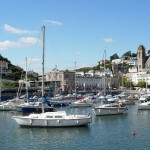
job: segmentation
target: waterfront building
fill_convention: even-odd
[[[85,73],[85,74],[81,72],[77,72],[76,76],[77,82],[77,90],[80,91],[104,91],[104,87],[106,87],[106,89],[108,89],[119,88],[120,84],[120,79],[117,75],[113,76],[111,71],[108,69],[106,69],[105,73],[102,69],[102,71],[98,71],[94,72],[90,71],[89,73]]]
[[[138,53],[137,57],[138,61],[138,72],[145,71],[150,72],[150,58],[149,54],[146,54],[145,50],[146,51],[144,46],[142,45],[141,44],[138,48],[138,52],[136,53]]]
[[[136,67],[137,69],[138,63],[137,57],[133,57],[129,58],[129,60],[127,61],[127,65],[128,64],[133,67]]]
[[[53,70],[45,74],[44,79],[44,86],[45,88],[50,90],[53,95],[55,95],[59,93],[66,92],[66,91],[70,93],[75,89],[74,80],[75,82],[75,73],[74,71],[70,71],[66,70],[67,71],[61,71],[56,68],[53,69]],[[42,78],[40,75],[38,78],[38,81],[30,81],[29,86],[30,87],[36,87],[38,88],[42,86]]]
[[[67,70],[63,71],[60,71],[56,68],[54,69],[50,72],[46,73],[46,81],[60,82],[60,86],[57,86],[57,89],[55,90],[63,92],[66,91],[69,93],[73,93],[72,92],[75,88],[75,71],[71,71]]]
[[[135,66],[131,68],[129,68],[129,70],[127,74],[126,73],[126,77],[130,78],[128,79],[131,80],[135,85],[139,82],[143,81],[147,83],[147,85],[150,85],[150,57],[147,53],[146,55],[146,50],[144,46],[143,45],[139,45],[137,52],[137,66],[135,62]]]
[[[95,71],[91,70],[88,72],[87,73],[74,71],[70,70],[58,70],[56,66],[53,70],[45,74],[44,79],[45,88],[50,89],[50,90],[53,94],[54,95],[60,93],[71,93],[83,91],[88,92],[96,91],[97,92],[104,90],[104,87],[106,87],[106,89],[119,88],[120,84],[120,76],[119,79],[117,75],[113,76],[111,70],[110,70],[107,68],[104,73],[104,69],[102,69],[99,71]],[[42,85],[42,78],[40,75],[38,78],[38,81],[29,81],[28,84],[29,87],[35,87],[40,88]],[[75,82],[76,84],[76,92],[75,89]],[[21,81],[25,83],[27,81]]]
[[[138,68],[135,66],[130,68],[129,68],[128,72],[131,73],[137,73],[138,72]]]
[[[139,72],[135,73],[137,72],[133,73],[129,73],[126,75],[129,79],[130,80],[136,85],[137,83],[143,81],[147,83],[147,85],[150,85],[150,73],[146,71],[141,71],[143,72]]]
[[[145,67],[145,63],[147,59],[147,58],[145,54],[145,47],[142,45],[141,44],[138,48],[138,53],[137,51],[138,55],[137,53],[138,65],[138,70],[139,72],[143,70]]]
[[[8,62],[4,61],[0,61],[0,73],[3,74],[11,73],[11,69],[10,71],[8,67]]]
[[[112,60],[112,70],[114,74],[121,72],[124,73],[128,73],[128,72],[132,65],[132,68],[137,68],[138,62],[137,58],[135,57],[121,57],[120,59],[116,59]]]
[[[46,81],[50,81],[55,80],[60,81],[60,91],[67,91],[67,93],[71,93],[75,92],[75,81],[76,83],[76,88],[77,92],[84,91],[88,91],[90,92],[96,90],[102,90],[104,86],[104,82],[106,85],[106,87],[109,88],[108,85],[109,81],[110,83],[110,77],[109,79],[107,75],[106,78],[105,82],[104,81],[105,77],[104,76],[104,72],[103,74],[99,72],[99,75],[97,72],[96,74],[91,71],[87,73],[80,72],[76,72],[76,77],[75,75],[75,71],[71,71],[67,70],[66,71],[52,70],[52,71],[46,74]]]

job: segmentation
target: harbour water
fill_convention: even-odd
[[[85,114],[90,112],[92,116],[92,122],[89,126],[83,127],[61,128],[23,128],[19,127],[15,121],[10,118],[14,115],[10,112],[0,112],[0,150],[61,150],[59,149],[67,150],[111,150],[150,150],[150,110],[141,111],[137,110],[137,105],[132,106],[128,106],[128,114],[124,115],[104,116],[95,116],[93,113],[92,108],[77,108],[71,109],[66,107],[60,109],[65,110],[68,112],[83,113]],[[135,135],[132,134],[133,131],[135,131]]]

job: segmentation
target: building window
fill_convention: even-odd
[[[59,75],[59,79],[62,79],[62,75]]]
[[[141,52],[139,52],[139,57],[141,57]]]

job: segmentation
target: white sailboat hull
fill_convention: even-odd
[[[64,127],[79,126],[84,126],[89,124],[90,120],[88,119],[83,119],[81,120],[82,119],[66,120],[58,120],[60,119],[56,120],[52,120],[44,119],[40,120],[36,119],[32,119],[26,118],[27,119],[18,118],[14,118],[19,125],[21,126],[25,126],[38,127]]]
[[[91,116],[87,115],[68,115],[61,117],[63,118],[59,117],[62,115],[57,115],[56,119],[55,117],[51,118],[53,116],[50,114],[54,114],[56,112],[47,112],[49,116],[43,115],[47,113],[36,114],[32,114],[28,116],[13,116],[13,118],[20,126],[37,127],[66,127],[81,126],[85,126],[89,124],[90,122],[91,124]]]

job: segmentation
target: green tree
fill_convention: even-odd
[[[141,81],[139,82],[138,82],[136,86],[143,88],[146,87],[146,82],[145,81]]]
[[[19,87],[19,83],[16,81],[12,83],[12,87]]]
[[[86,73],[92,69],[91,67],[83,67],[85,68],[81,68],[76,71],[84,71],[82,72]]]
[[[9,63],[11,62],[7,59],[8,58],[3,57],[0,53],[0,60],[5,61]]]
[[[90,69],[93,69],[94,71],[99,70],[100,70],[100,64],[97,65]]]
[[[3,87],[11,87],[12,85],[12,83],[7,81],[3,81],[2,84]]]
[[[137,54],[136,53],[132,53],[131,57],[137,57]]]
[[[127,51],[129,52],[125,52],[122,56],[124,57],[127,56],[131,57],[131,51]]]
[[[21,75],[20,71],[16,71],[11,74],[11,75],[14,81],[15,79],[15,81],[21,79]]]
[[[117,53],[113,54],[111,57],[110,55],[110,60],[119,59],[119,55],[118,57]]]
[[[150,54],[150,50],[149,49],[147,53]]]
[[[126,81],[125,83],[124,81],[124,86],[127,87],[133,87],[134,86],[132,82],[130,81]]]
[[[133,87],[134,85],[132,81],[128,78],[127,77],[123,77],[122,81],[121,85],[122,83],[122,86],[127,87]]]

